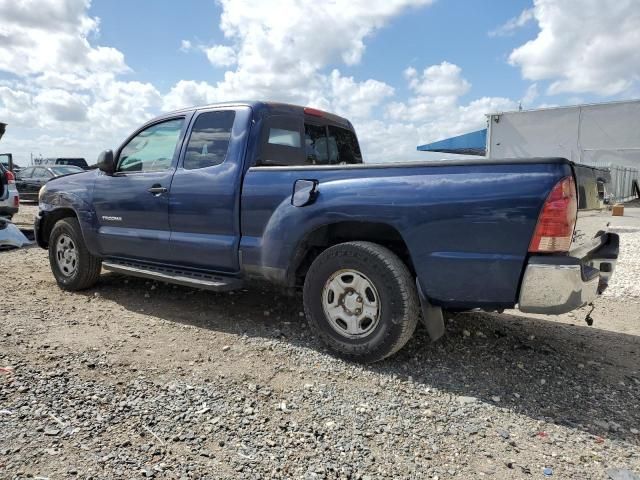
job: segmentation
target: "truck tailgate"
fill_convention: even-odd
[[[578,199],[578,212],[576,225],[570,249],[570,255],[577,258],[582,258],[592,251],[600,247],[606,240],[606,235],[610,220],[610,213],[607,209],[604,201],[606,194],[607,187],[611,180],[609,172],[599,168],[582,165],[574,164],[573,168],[576,182],[576,191]]]

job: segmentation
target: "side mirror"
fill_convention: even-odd
[[[105,150],[98,156],[97,167],[102,171],[109,175],[114,174],[116,166],[115,164],[113,150]]]

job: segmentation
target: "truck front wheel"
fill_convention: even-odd
[[[380,245],[368,242],[347,242],[328,248],[315,259],[306,276],[303,295],[306,316],[313,331],[334,352],[344,358],[369,363],[381,360],[395,353],[405,345],[415,330],[420,313],[420,305],[413,277],[405,264],[390,250]]]
[[[77,291],[92,287],[98,280],[101,269],[101,259],[92,255],[85,246],[80,226],[76,218],[69,217],[58,221],[54,226],[49,237],[49,259],[52,272],[60,288],[70,291]]]

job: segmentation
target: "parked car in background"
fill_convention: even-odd
[[[274,283],[287,292],[301,288],[306,316],[313,331],[338,355],[366,362],[377,361],[398,351],[410,339],[420,316],[433,340],[445,333],[442,309],[463,310],[478,308],[491,311],[517,307],[525,313],[563,314],[593,301],[606,288],[618,255],[618,235],[608,232],[609,217],[596,184],[610,180],[605,172],[560,158],[492,159],[391,164],[364,164],[355,132],[349,120],[316,109],[266,102],[216,104],[164,114],[139,128],[115,151],[102,152],[96,170],[51,181],[43,187],[34,231],[39,246],[48,249],[52,273],[61,289],[76,291],[96,284],[102,269],[216,291],[235,290],[255,278]]]
[[[38,158],[33,160],[34,165],[39,166],[55,166],[70,165],[79,167],[85,170],[91,169],[84,158],[72,158],[60,157],[58,158]]]
[[[51,179],[67,175],[75,174],[85,172],[81,167],[70,165],[60,165],[47,167],[40,166],[28,167],[20,171],[16,179],[16,186],[18,191],[24,200],[37,200],[39,191],[42,186]]]
[[[6,168],[0,162],[0,217],[11,219],[19,210],[19,195],[16,186],[15,177],[13,173]]]

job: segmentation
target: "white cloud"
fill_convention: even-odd
[[[361,62],[366,52],[366,40],[398,15],[410,12],[412,8],[428,5],[432,0],[359,0],[312,3],[293,0],[280,0],[267,3],[257,0],[221,0],[222,12],[220,27],[226,38],[225,45],[201,46],[184,39],[179,46],[182,51],[203,51],[213,65],[230,68],[216,81],[181,79],[163,96],[153,84],[126,80],[131,71],[122,52],[108,46],[94,45],[99,20],[88,15],[88,0],[26,0],[25,7],[9,0],[0,1],[0,64],[0,71],[12,72],[20,78],[0,83],[0,115],[15,129],[2,140],[5,147],[26,153],[37,148],[45,155],[70,154],[92,157],[101,149],[116,146],[134,128],[158,111],[239,98],[269,99],[319,107],[349,117],[356,126],[367,161],[386,161],[426,157],[414,149],[419,144],[484,126],[486,112],[516,108],[514,102],[504,98],[483,98],[472,101],[461,101],[472,89],[459,66],[446,62],[420,69],[410,68],[404,71],[411,96],[401,100],[392,86],[382,81],[345,74],[341,68]],[[41,11],[49,12],[54,23],[40,17]]]
[[[67,154],[94,156],[102,147],[115,146],[129,130],[158,110],[161,104],[160,95],[152,84],[119,80],[120,76],[132,72],[125,62],[123,53],[113,47],[90,44],[89,37],[98,33],[99,19],[88,16],[89,0],[0,0],[0,70],[14,75],[0,87],[0,116],[9,124],[10,132],[3,139],[3,150],[14,148],[18,157],[35,148],[48,155]]]
[[[266,2],[259,0],[221,0],[223,11],[220,25],[225,37],[241,41],[239,61],[249,67],[272,68],[276,66],[300,66],[306,64],[321,66],[339,57],[346,63],[351,65],[359,62],[365,50],[364,39],[383,26],[392,18],[412,7],[430,4],[433,0],[352,0],[348,2],[302,2],[294,0],[281,0]]]
[[[35,110],[32,95],[28,92],[17,89],[13,89],[8,86],[0,86],[0,118],[2,118],[3,122],[8,123],[12,126],[16,126],[21,127],[28,126],[38,119]]]
[[[215,85],[219,92],[217,97],[228,98],[269,98],[277,100],[300,102],[323,97],[323,88],[327,86],[327,75],[321,72],[330,63],[341,62],[352,65],[360,61],[365,50],[364,40],[394,17],[413,7],[428,5],[433,0],[354,0],[347,2],[302,2],[294,0],[282,0],[267,2],[256,0],[222,0],[221,30],[234,47],[227,47],[235,53],[236,69],[225,72],[224,79]],[[224,50],[228,55],[222,57],[230,60],[230,51]]]
[[[403,102],[392,102],[387,106],[386,122],[379,122],[373,126],[377,138],[369,140],[376,145],[374,151],[384,152],[382,156],[374,154],[373,160],[398,159],[424,159],[443,158],[443,154],[431,154],[415,151],[415,146],[486,127],[486,114],[499,111],[512,110],[516,109],[516,103],[511,99],[499,97],[484,97],[474,100],[467,104],[461,103],[461,97],[470,91],[471,85],[462,75],[461,67],[447,62],[425,68],[421,74],[413,67],[407,68],[404,73],[413,96]]]
[[[501,98],[484,98],[476,100],[465,106],[459,103],[460,97],[469,92],[471,85],[462,75],[462,68],[448,62],[442,62],[441,64],[428,66],[420,76],[416,69],[411,67],[404,71],[410,88],[415,94],[405,102],[392,102],[388,107],[388,115],[396,121],[423,122],[433,123],[435,131],[441,130],[448,131],[454,134],[483,122],[485,112],[496,110],[502,110],[515,107],[515,103],[509,99]],[[474,117],[468,113],[475,113],[478,106],[489,109]]]
[[[64,90],[54,89],[40,91],[33,99],[36,108],[41,107],[42,112],[54,121],[69,122],[80,122],[86,120],[87,116],[87,109],[88,97],[70,93]]]
[[[223,99],[245,98],[266,99],[314,105],[323,108],[331,108],[354,115],[364,115],[385,98],[393,94],[393,87],[372,79],[360,82],[351,77],[344,77],[338,69],[325,74],[324,69],[333,62],[359,63],[365,50],[364,40],[394,17],[413,7],[428,5],[433,0],[358,0],[347,2],[301,2],[294,0],[280,0],[266,3],[259,0],[221,0],[223,10],[219,26],[232,46],[219,45],[204,48],[209,59],[214,65],[235,64],[235,69],[226,71],[222,79],[215,83],[186,80],[178,81],[165,98],[165,108],[175,108],[202,102],[206,103]]]
[[[338,112],[352,119],[356,119],[369,117],[373,113],[373,109],[378,106],[386,99],[394,95],[394,89],[386,83],[371,79],[362,82],[358,82],[352,77],[345,77],[335,68],[328,77],[328,83],[327,94],[325,100],[325,106],[329,109]]]
[[[640,83],[640,9],[637,0],[567,0],[560,2],[553,0],[534,0],[533,14],[541,30],[536,38],[513,50],[508,58],[512,65],[520,67],[524,78],[534,81],[548,80],[552,82],[548,89],[549,94],[570,93],[593,93],[606,96],[617,95],[630,91]]]
[[[466,94],[470,90],[470,85],[468,81],[461,77],[461,67],[445,61],[438,65],[433,65],[423,70],[421,77],[414,68],[409,68],[405,70],[405,76],[409,81],[410,88],[417,94],[422,96],[437,97],[447,97],[451,96],[456,97]]]
[[[538,97],[539,95],[538,87],[536,83],[532,83],[527,89],[524,96],[521,101],[522,105],[529,108]]]
[[[87,39],[89,33],[97,30],[99,24],[98,20],[87,16],[88,0],[26,0],[17,2],[13,0],[0,0],[0,69],[17,75],[40,74],[48,70],[71,71],[81,74],[88,74],[105,70],[120,73],[128,70],[121,52],[111,47],[91,47]]]
[[[113,137],[114,132],[116,141],[122,141],[129,130],[148,120],[152,113],[158,111],[162,104],[162,96],[152,84],[133,81],[111,81],[96,90],[93,103],[89,109],[88,114],[92,130],[99,137],[106,135]]]
[[[506,23],[495,29],[489,32],[490,37],[502,36],[506,36],[513,35],[516,30],[524,26],[534,20],[534,8],[530,8],[522,11],[520,15],[516,17],[509,19]]]
[[[210,63],[215,66],[219,67],[230,66],[236,63],[236,54],[233,48],[228,46],[220,45],[215,45],[211,47],[204,47],[203,49]]]
[[[215,87],[204,81],[180,80],[163,99],[163,110],[175,110],[186,106],[203,105],[223,100],[219,95],[219,90]]]
[[[358,130],[365,155],[368,160],[384,160],[386,153],[403,151],[405,155],[412,156],[418,140],[416,127],[394,120],[390,123],[385,119],[386,102],[395,95],[394,87],[374,79],[359,80],[352,76],[346,76],[337,68],[324,72],[328,65],[339,63],[352,65],[361,61],[366,49],[364,40],[395,17],[411,8],[430,4],[433,0],[386,0],[314,3],[283,0],[267,3],[257,0],[239,1],[223,0],[220,27],[232,47],[227,47],[235,53],[235,69],[227,71],[222,79],[215,83],[185,80],[178,82],[164,98],[164,108],[173,108],[239,98],[267,99],[313,106],[343,115],[351,119]],[[454,95],[469,88],[465,80],[460,80],[452,86],[446,84],[459,69],[450,63],[428,71],[423,89],[440,88]]]

